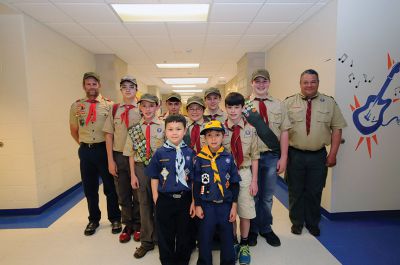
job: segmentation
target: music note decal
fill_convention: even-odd
[[[354,73],[352,73],[348,75],[348,77],[349,81],[348,79],[349,83],[350,83],[354,80],[356,79],[354,75]]]
[[[343,63],[347,60],[348,56],[345,52],[339,59],[338,57],[338,61],[342,63]]]

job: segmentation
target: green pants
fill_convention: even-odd
[[[325,147],[317,151],[303,151],[290,147],[288,155],[288,163],[285,177],[288,184],[289,198],[289,216],[293,225],[303,225],[318,226],[321,218],[320,207],[322,192],[325,185],[327,174],[327,166],[325,165],[327,153]]]

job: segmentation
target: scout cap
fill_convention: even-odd
[[[174,92],[169,94],[168,95],[166,101],[167,99],[167,101],[173,98],[178,99],[181,103],[181,98],[180,94]]]
[[[87,79],[88,78],[93,78],[97,80],[99,82],[100,82],[100,78],[99,75],[94,72],[87,72],[85,73],[84,73],[83,77],[83,81]]]
[[[143,101],[147,101],[152,103],[156,103],[158,106],[159,102],[158,97],[154,95],[148,93],[144,93],[146,94],[143,94],[138,102],[139,103],[141,103]]]
[[[135,78],[129,75],[122,77],[120,82],[120,86],[123,82],[127,81],[130,82],[135,85],[137,86],[137,82]]]
[[[203,135],[209,130],[211,130],[225,132],[224,128],[221,122],[217,120],[213,120],[208,122],[204,124],[203,123],[202,129],[200,134]]]
[[[254,71],[252,75],[251,81],[253,81],[258,77],[262,77],[270,81],[270,76],[269,72],[265,69],[259,69],[255,71]]]
[[[186,108],[188,108],[190,104],[191,104],[195,103],[198,104],[204,108],[205,108],[204,100],[201,98],[197,96],[193,96],[189,98],[188,97]]]
[[[221,98],[221,94],[218,88],[212,87],[205,90],[204,98],[205,98],[209,95],[212,94],[216,94],[220,96]]]

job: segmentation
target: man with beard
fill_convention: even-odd
[[[70,131],[73,138],[80,146],[78,152],[80,160],[80,167],[82,183],[85,195],[87,200],[89,213],[89,222],[84,231],[85,236],[89,236],[94,234],[101,218],[101,213],[99,207],[99,197],[98,193],[99,185],[99,175],[101,176],[103,184],[104,193],[107,199],[107,206],[108,218],[111,223],[113,235],[121,232],[121,213],[119,209],[117,195],[112,175],[108,172],[108,167],[106,147],[104,134],[102,130],[106,119],[113,103],[99,94],[99,90],[101,86],[99,76],[93,72],[86,72],[83,77],[83,89],[86,93],[86,97],[78,100],[71,105],[70,112]]]

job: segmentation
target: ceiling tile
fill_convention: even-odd
[[[322,3],[320,4],[316,4],[307,10],[299,19],[299,21],[304,21],[306,20],[313,15],[318,12],[321,8],[325,6],[326,5]]]
[[[171,22],[166,24],[171,37],[177,36],[196,35],[205,35],[207,31],[207,23],[175,23]]]
[[[121,23],[82,23],[81,25],[96,36],[130,36],[129,33]]]
[[[124,23],[124,25],[130,33],[134,36],[168,36],[168,32],[165,23]]]
[[[46,23],[46,25],[52,28],[56,31],[68,37],[88,36],[92,36],[90,32],[89,32],[85,29],[79,25],[75,23]]]
[[[53,23],[72,22],[74,21],[57,8],[57,7],[50,3],[19,3],[13,5],[18,9],[38,20],[41,22],[48,23],[55,22]]]
[[[187,51],[191,50],[200,49],[204,46],[205,36],[186,36],[184,37],[172,37],[171,40],[175,51]]]
[[[93,53],[98,54],[109,54],[113,52],[110,48],[106,47],[103,43],[94,37],[70,37],[70,39],[82,47],[88,50]]]
[[[142,48],[148,48],[146,47],[154,48],[158,48],[160,49],[164,48],[168,48],[172,50],[172,45],[169,40],[169,38],[166,42],[166,38],[161,36],[133,36],[134,38],[139,44]]]
[[[70,16],[78,22],[83,23],[115,23],[120,22],[119,18],[114,13],[111,9],[111,7],[106,4],[101,4],[79,3],[56,3],[56,6],[60,8],[64,12]]]
[[[274,35],[278,34],[287,28],[291,25],[291,23],[285,22],[267,22],[261,23],[253,22],[249,27],[246,32],[246,34],[251,35],[255,35],[259,34],[266,35]]]
[[[245,3],[236,4],[236,3],[227,4],[223,3],[214,3],[211,8],[211,12],[209,16],[209,22],[248,22],[252,21],[254,17],[257,13],[260,8],[261,8],[262,4],[258,3],[249,4]]]
[[[295,22],[307,9],[311,8],[312,4],[305,3],[303,4],[272,4],[266,3],[260,11],[254,21],[255,22]]]
[[[234,47],[238,42],[240,40],[241,36],[237,35],[208,35],[205,44],[205,48],[212,48],[216,46],[223,47],[225,47],[225,49],[229,49],[230,47]]]
[[[245,31],[249,24],[248,22],[237,23],[233,22],[212,22],[208,23],[208,34],[213,35],[242,35]]]

